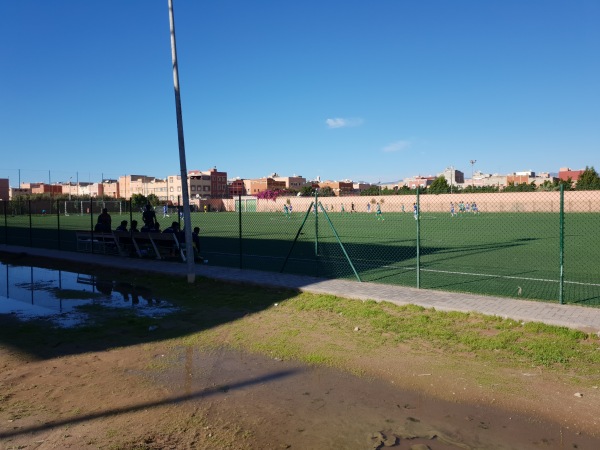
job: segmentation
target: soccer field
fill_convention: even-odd
[[[448,214],[424,213],[419,220],[419,287],[558,301],[560,273],[560,224],[558,214],[542,213],[519,213],[467,214],[452,217]],[[327,277],[356,278],[326,217],[321,212],[317,217],[310,213],[292,250],[292,243],[304,219],[305,213],[295,212],[289,220],[281,213],[244,213],[242,217],[242,239],[240,247],[238,213],[198,214],[196,223],[202,228],[203,250],[217,264],[240,266],[240,249],[242,267],[279,271],[291,249],[290,257],[285,266],[285,271]],[[377,221],[375,214],[359,213],[329,213],[329,217],[354,267],[362,280],[411,286],[417,286],[417,223],[410,213],[384,214],[384,221]],[[600,215],[580,213],[566,215],[564,239],[564,301],[592,304],[600,303],[600,238],[595,232]]]
[[[391,284],[425,288],[544,300],[558,301],[560,285],[561,239],[559,215],[551,213],[504,213],[460,214],[454,217],[443,213],[422,213],[418,224],[411,213],[383,213],[383,220],[377,220],[375,213],[342,213],[316,214],[296,211],[288,218],[282,213],[232,212],[210,213],[192,213],[192,225],[201,227],[202,253],[212,264],[261,270],[280,271],[324,277],[356,279]],[[600,217],[598,213],[573,213],[565,215],[563,267],[564,271],[563,298],[566,303],[600,305],[600,234],[596,232]],[[31,216],[19,216],[6,218],[2,239],[11,244],[55,248],[60,240],[60,249],[75,250],[74,229],[90,229],[92,221],[89,215]],[[130,220],[129,213],[112,215],[113,229],[122,220]],[[177,217],[164,218],[157,214],[163,229]],[[141,223],[141,214],[135,213],[131,217]]]

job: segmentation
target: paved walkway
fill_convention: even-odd
[[[244,270],[197,264],[195,273],[199,276],[234,282],[295,289],[306,292],[327,294],[364,300],[386,301],[400,305],[413,304],[444,311],[478,312],[488,315],[494,315],[521,321],[535,321],[577,329],[600,334],[600,308],[594,308],[487,296],[411,288],[384,284],[341,280],[331,280],[312,277],[251,270]],[[15,253],[24,253],[28,255],[60,259],[75,262],[93,263],[121,269],[140,269],[148,272],[171,274],[185,277],[187,268],[185,264],[102,255],[61,251],[4,245],[0,245],[0,252]]]

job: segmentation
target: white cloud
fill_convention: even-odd
[[[363,119],[357,118],[328,118],[325,122],[329,128],[335,128],[354,127],[359,126],[363,124]]]
[[[411,145],[411,141],[401,140],[401,141],[397,141],[390,144],[382,148],[383,153],[384,152],[395,152],[402,151],[408,149]]]

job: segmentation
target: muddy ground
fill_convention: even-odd
[[[7,449],[101,448],[106,449],[364,449],[385,448],[408,449],[600,449],[600,394],[596,388],[577,397],[572,389],[537,373],[506,373],[507,385],[493,389],[478,386],[473,371],[476,366],[467,361],[460,369],[441,370],[440,356],[413,354],[407,349],[398,349],[398,355],[374,355],[356,363],[364,369],[360,377],[338,369],[311,366],[225,348],[208,349],[161,340],[113,349],[80,353],[67,351],[64,356],[37,360],[5,344],[0,351],[0,448]]]
[[[486,362],[466,352],[448,354],[423,342],[363,347],[356,338],[364,330],[332,330],[331,317],[319,311],[304,312],[301,320],[291,309],[269,307],[290,298],[290,292],[261,291],[262,302],[249,310],[222,307],[206,308],[159,321],[149,328],[148,321],[117,317],[110,317],[110,329],[76,331],[69,339],[66,333],[33,328],[9,314],[0,314],[0,328],[4,337],[0,344],[0,449],[376,449],[387,448],[421,450],[470,449],[600,449],[600,370],[592,380],[540,367],[525,368]],[[294,327],[306,355],[326,347],[344,355],[342,368],[311,365],[242,350],[261,341],[275,339]],[[239,288],[221,290],[222,284],[204,281],[203,288],[214,292],[220,306],[222,297],[239,292]],[[181,288],[177,282],[168,291]]]

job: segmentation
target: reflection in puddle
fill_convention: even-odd
[[[38,319],[42,318],[47,319],[57,326],[70,327],[86,323],[92,317],[85,311],[91,307],[134,310],[137,315],[151,317],[161,317],[176,310],[172,304],[156,298],[148,288],[87,274],[76,273],[29,266],[22,266],[7,264],[0,261],[0,314],[14,314],[23,320]]]

